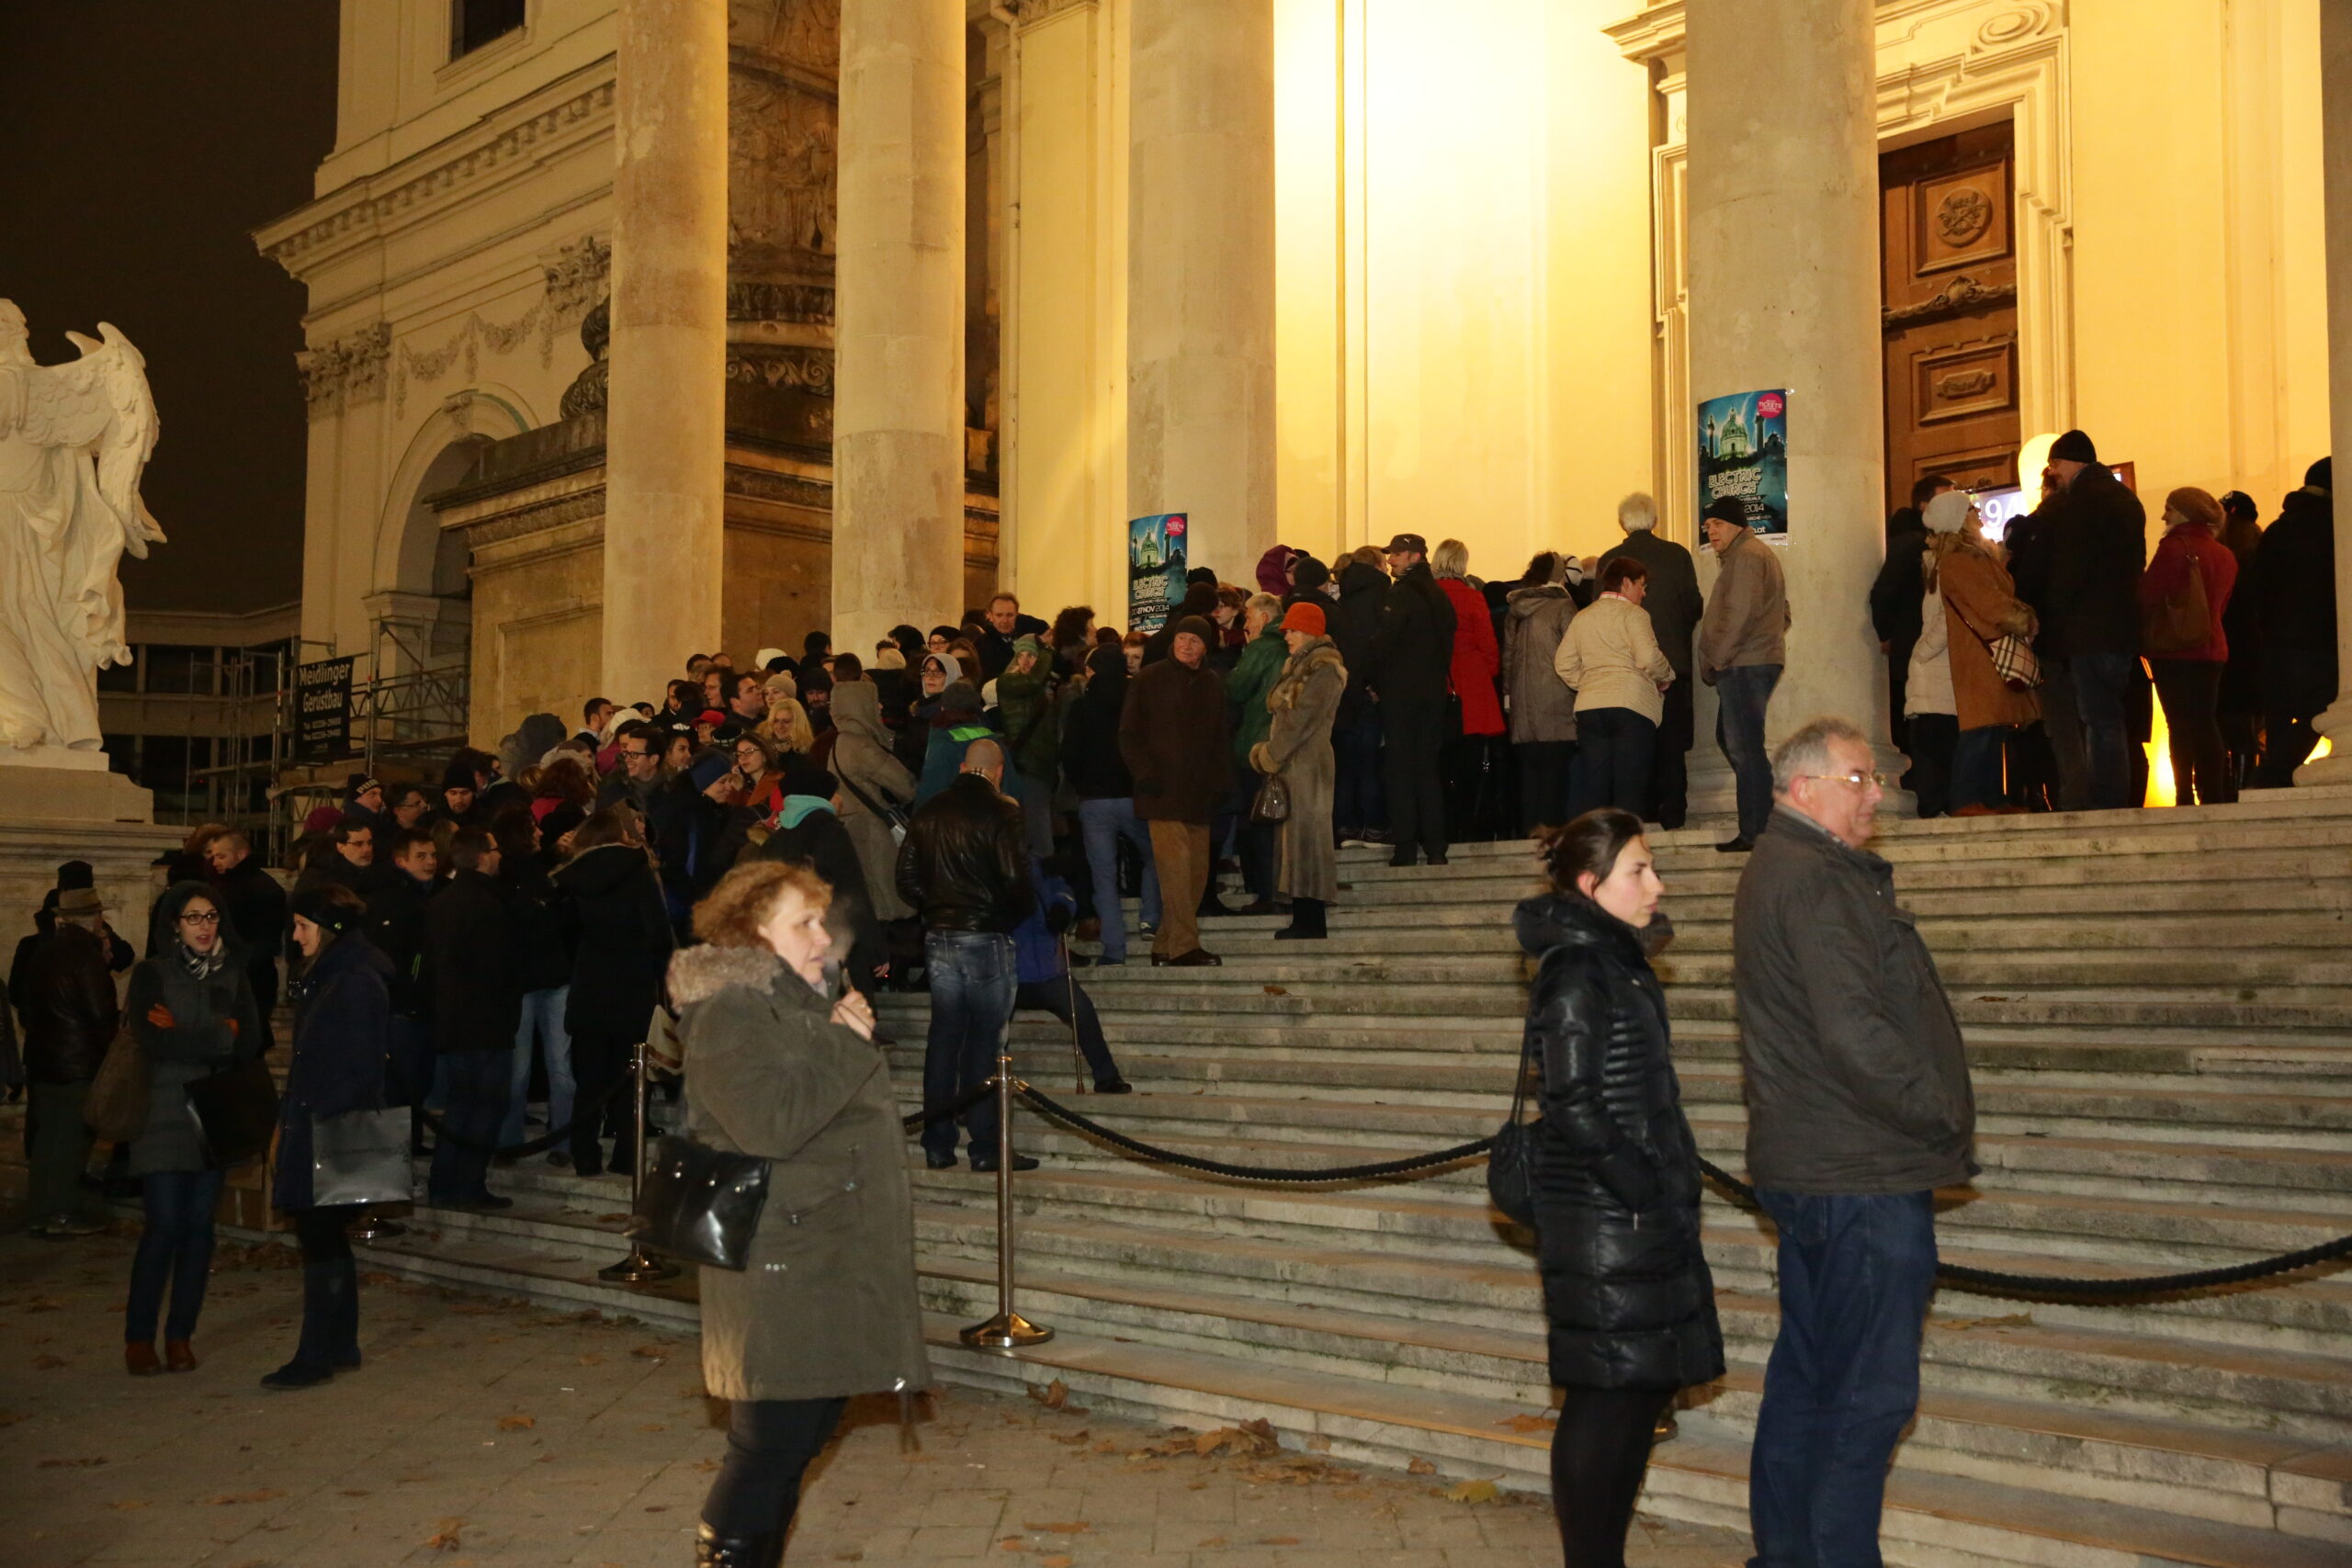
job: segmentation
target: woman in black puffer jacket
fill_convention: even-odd
[[[1522,947],[1540,959],[1526,1025],[1541,1075],[1543,1121],[1534,1159],[1534,1224],[1547,1322],[1550,1376],[1564,1398],[1551,1452],[1555,1497],[1567,1568],[1622,1568],[1623,1543],[1657,1422],[1680,1388],[1714,1380],[1724,1369],[1711,1275],[1701,1250],[1697,1156],[1671,1062],[1665,998],[1644,950],[1661,892],[1638,817],[1605,808],[1583,815],[1541,841],[1553,891],[1520,904],[1514,922]]]

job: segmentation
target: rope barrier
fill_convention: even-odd
[[[616,1074],[584,1108],[575,1101],[573,1118],[561,1128],[554,1129],[539,1137],[511,1145],[490,1144],[453,1134],[441,1114],[421,1107],[416,1108],[419,1119],[439,1137],[459,1147],[496,1157],[523,1158],[547,1151],[569,1141],[574,1129],[586,1120],[598,1115],[624,1084],[632,1080],[631,1073]]]
[[[916,1111],[900,1119],[904,1134],[912,1134],[918,1133],[929,1122],[955,1118],[989,1096],[994,1091],[995,1080],[993,1076],[942,1107]]]
[[[1212,1160],[1165,1150],[1123,1134],[1060,1104],[1024,1083],[1018,1090],[1036,1110],[1088,1135],[1148,1160],[1239,1179],[1296,1184],[1315,1184],[1374,1180],[1452,1165],[1484,1155],[1491,1148],[1493,1138],[1482,1138],[1430,1154],[1387,1161],[1316,1170],[1279,1167],[1255,1167]]]

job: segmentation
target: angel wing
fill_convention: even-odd
[[[161,428],[140,352],[116,327],[103,321],[98,324],[103,343],[74,332],[67,334],[82,354],[75,362],[31,368],[17,434],[40,446],[62,446],[95,452],[100,493],[121,523],[124,549],[142,559],[151,542],[162,542],[165,536],[140,496],[140,480]]]

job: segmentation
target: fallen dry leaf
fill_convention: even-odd
[[[1074,1559],[1067,1554],[1056,1554],[1041,1557],[1039,1561],[1039,1568],[1071,1568]]]
[[[1028,1396],[1049,1409],[1060,1409],[1067,1404],[1069,1393],[1067,1384],[1057,1377],[1046,1386],[1027,1385]]]
[[[717,1471],[719,1467],[719,1461],[712,1459],[706,1459],[695,1461],[691,1468],[699,1472],[709,1473]]]
[[[1020,1536],[1009,1536],[1000,1539],[997,1544],[998,1550],[1010,1552],[1023,1552],[1030,1550],[1028,1543]]]
[[[514,1414],[500,1417],[496,1424],[498,1431],[512,1431],[530,1429],[536,1427],[536,1417],[526,1415]]]
[[[1272,984],[1267,984],[1262,987],[1264,994],[1277,997],[1288,995],[1286,987]]]
[[[577,1358],[577,1363],[582,1366],[591,1367],[603,1364],[604,1359],[600,1354],[591,1352],[580,1354]]]
[[[1498,1496],[1498,1488],[1491,1480],[1469,1480],[1461,1482],[1447,1489],[1444,1495],[1448,1500],[1467,1505],[1476,1505],[1493,1501]]]
[[[1210,1484],[1206,1479],[1196,1479],[1186,1483],[1186,1490],[1204,1490]]]
[[[669,1352],[668,1348],[659,1345],[642,1345],[633,1348],[631,1352],[633,1357],[658,1360],[666,1359]]]
[[[1118,1451],[1118,1444],[1114,1438],[1106,1438],[1096,1442],[1091,1451],[1107,1454]]]
[[[467,1522],[462,1517],[441,1519],[438,1529],[424,1544],[430,1549],[447,1552],[454,1552],[461,1547],[460,1531]]]
[[[1530,1433],[1547,1430],[1553,1423],[1542,1416],[1530,1414],[1521,1414],[1496,1423],[1516,1432]]]
[[[1436,1473],[1436,1466],[1431,1462],[1422,1458],[1415,1458],[1409,1461],[1408,1468],[1408,1473],[1419,1475],[1428,1475]]]
[[[286,1494],[282,1490],[265,1488],[249,1492],[221,1495],[204,1500],[207,1506],[227,1506],[257,1504],[283,1497]]]

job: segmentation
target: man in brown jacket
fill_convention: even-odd
[[[1228,715],[1223,679],[1204,663],[1214,629],[1200,616],[1183,616],[1173,625],[1170,659],[1148,665],[1130,681],[1119,721],[1120,753],[1135,782],[1135,812],[1147,823],[1160,882],[1162,920],[1153,939],[1154,965],[1211,966],[1222,962],[1199,945],[1196,916],[1213,864],[1208,824],[1230,787]]]
[[[1765,712],[1784,664],[1784,640],[1790,616],[1781,565],[1774,551],[1751,533],[1738,500],[1723,496],[1710,504],[1703,517],[1707,538],[1718,560],[1718,572],[1699,628],[1696,656],[1701,679],[1717,689],[1717,741],[1736,779],[1737,836],[1716,848],[1735,853],[1750,851],[1772,810],[1771,770],[1765,744]]]

